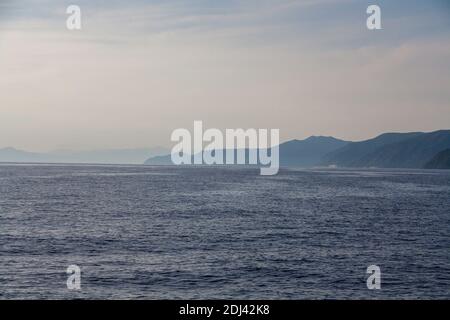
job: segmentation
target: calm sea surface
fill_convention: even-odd
[[[44,298],[193,299],[230,298],[240,299],[397,298],[450,298],[450,171],[348,170],[283,170],[275,177],[259,176],[259,169],[227,168],[186,168],[176,167],[0,165],[0,299]],[[66,286],[66,268],[73,263],[81,267],[81,291],[69,291]],[[366,268],[373,263],[381,268],[381,290],[368,290],[366,286]]]

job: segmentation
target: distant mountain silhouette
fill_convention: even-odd
[[[318,165],[323,157],[325,155],[347,145],[349,142],[330,137],[318,136],[312,136],[304,140],[293,140],[280,144],[280,164],[283,166],[287,166],[310,167]]]
[[[166,155],[151,157],[144,162],[144,165],[173,165],[170,154]],[[192,160],[192,157],[191,158]]]
[[[325,156],[322,165],[335,165],[341,167],[369,167],[392,168],[423,168],[428,161],[439,152],[450,147],[450,130],[442,130],[434,132],[426,133],[415,132],[411,133],[390,133],[381,135],[373,139],[352,143]]]
[[[85,151],[77,151],[63,150],[46,153],[36,153],[19,150],[11,147],[0,149],[0,162],[39,163],[76,163],[121,164],[142,164],[143,161],[149,157],[168,153],[168,150],[160,147],[145,149],[109,149]]]
[[[425,164],[424,168],[431,169],[450,169],[450,149],[445,149],[447,150],[442,151],[437,154],[429,161]]]
[[[335,165],[345,167],[350,167],[359,166],[360,162],[360,159],[371,153],[375,150],[386,145],[402,141],[406,139],[420,135],[421,133],[414,132],[416,133],[388,133],[382,134],[373,139],[357,142],[352,142],[341,148],[324,156],[322,164],[327,165]]]
[[[279,150],[281,166],[310,167],[317,165],[324,155],[341,147],[345,146],[348,142],[331,137],[313,136],[303,140],[291,140],[281,144]],[[143,164],[150,165],[173,165],[170,154],[163,156],[157,156],[149,159]],[[248,159],[248,148],[246,151],[246,159]]]
[[[331,137],[313,136],[303,140],[290,140],[279,145],[280,159],[280,165],[286,167],[310,167],[319,166],[396,168],[448,168],[448,164],[450,144],[450,130],[440,130],[435,132],[425,133],[421,132],[399,133],[388,133],[382,134],[372,139],[358,142],[348,142]],[[72,151],[58,151],[47,153],[37,153],[24,151],[9,147],[0,149],[0,162],[59,163],[92,163],[117,164],[173,165],[169,151],[163,148],[143,149],[126,149],[82,151],[78,152]],[[247,164],[249,150],[245,150]]]

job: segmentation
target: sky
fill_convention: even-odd
[[[157,1],[143,0],[120,1],[116,0],[0,0],[0,148],[9,146],[31,151],[49,151],[57,149],[134,148],[160,146],[171,147],[170,134],[177,128],[193,129],[193,120],[202,120],[205,128],[253,128],[280,129],[280,140],[303,139],[311,135],[325,135],[353,141],[367,139],[384,132],[429,131],[450,128],[450,1],[444,0],[371,0],[161,0]],[[66,8],[72,4],[79,5],[82,13],[82,29],[71,31],[66,28]],[[371,3],[381,7],[382,30],[367,30],[367,8]]]

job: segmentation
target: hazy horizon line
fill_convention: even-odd
[[[124,151],[135,151],[139,150],[141,151],[146,150],[151,151],[155,149],[165,149],[170,152],[173,146],[173,145],[140,146],[132,147],[102,147],[85,149],[69,148],[56,148],[44,150],[33,150],[9,145],[7,146],[0,146],[0,150],[11,149],[18,151],[28,152],[33,153],[42,153],[46,154],[51,153],[78,152],[97,152],[101,151],[105,152]],[[419,133],[431,133],[441,131],[450,131],[450,129],[441,128],[439,129],[428,131],[390,131],[382,132],[378,134],[364,139],[358,140],[348,140],[333,136],[327,135],[310,135],[304,138],[291,138],[280,141],[279,145],[291,141],[302,141],[306,140],[310,138],[332,138],[343,141],[348,142],[360,142],[370,140],[385,134],[396,134]]]

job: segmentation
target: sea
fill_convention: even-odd
[[[258,168],[234,167],[210,167],[2,164],[0,168],[0,299],[450,299],[450,171],[366,169],[281,169],[277,176],[260,176]],[[80,290],[68,287],[68,266],[79,266]],[[380,289],[369,289],[370,266],[378,266]]]

